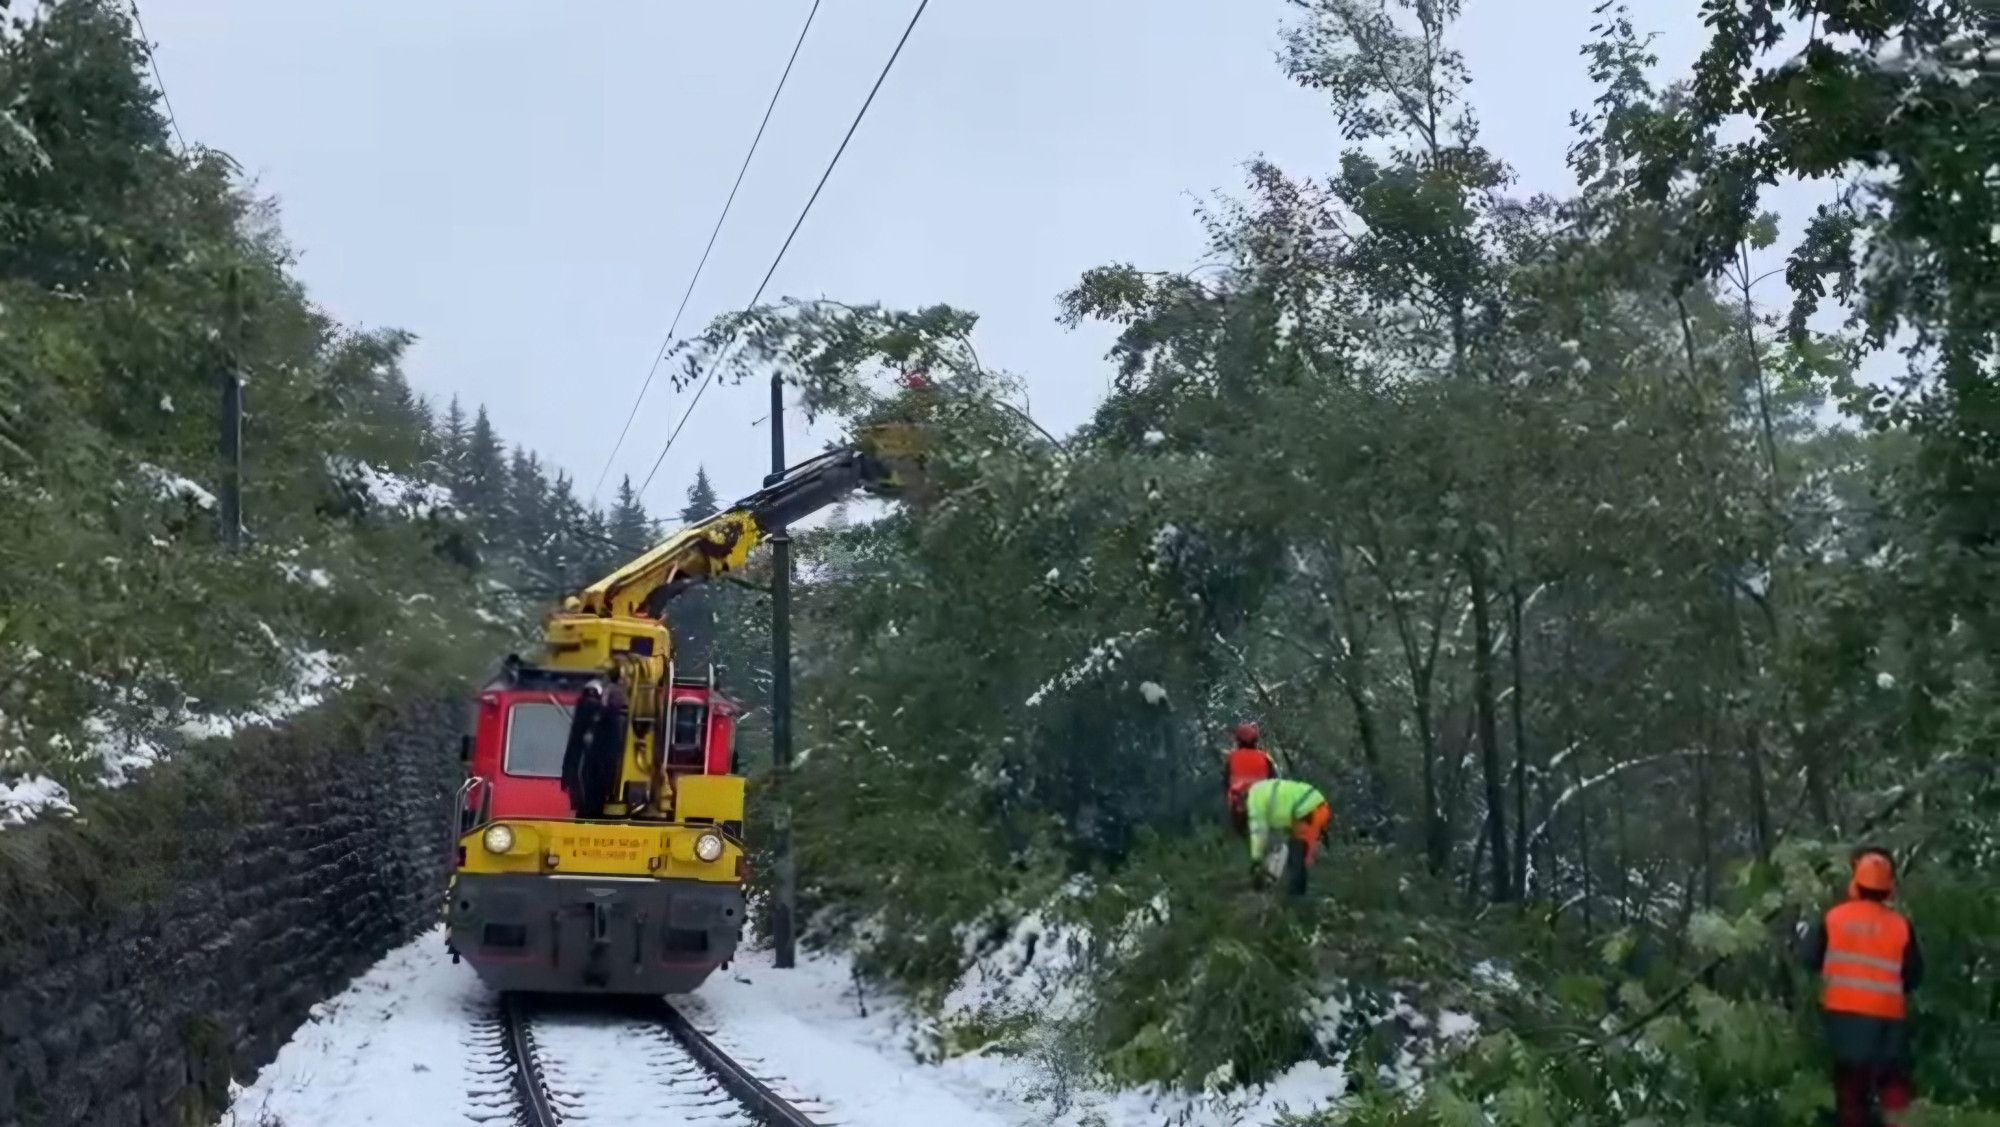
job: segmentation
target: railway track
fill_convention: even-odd
[[[496,1089],[473,1101],[488,1110],[487,1122],[510,1120],[521,1127],[587,1127],[592,1124],[673,1123],[683,1120],[706,1127],[831,1127],[829,1120],[814,1119],[728,1055],[665,1000],[627,999],[596,1001],[546,1000],[510,995],[502,999],[489,1026],[494,1067],[481,1070]]]

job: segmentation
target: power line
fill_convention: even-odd
[[[930,1],[920,0],[906,27],[813,191],[745,309],[754,309],[862,121]],[[725,347],[711,363],[681,419],[660,452],[639,491],[643,495],[717,370],[727,352]],[[773,426],[782,425],[782,419],[773,419]]]
[[[136,0],[131,0],[129,6],[140,37],[140,44],[146,56],[160,92],[168,121],[183,152],[188,151],[188,146],[182,134],[155,55]]]
[[[814,0],[786,64],[698,262],[652,363],[591,494],[590,503],[594,503],[662,361],[674,338],[680,320],[686,308],[770,120],[822,1]]]

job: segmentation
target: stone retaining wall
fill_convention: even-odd
[[[318,1002],[333,994],[390,948],[437,921],[452,844],[447,816],[461,768],[456,751],[464,717],[456,697],[435,692],[390,704],[338,701],[281,730],[256,730],[156,768],[131,786],[83,801],[83,815],[0,831],[0,1126],[178,1127],[211,1123],[226,1105],[231,1077],[246,1079],[271,1059]]]

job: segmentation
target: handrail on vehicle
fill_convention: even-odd
[[[492,786],[491,780],[482,775],[470,775],[459,785],[452,815],[452,823],[455,829],[454,840],[477,829],[490,821]],[[471,821],[467,821],[468,805],[475,790],[480,791],[479,802],[472,812]]]

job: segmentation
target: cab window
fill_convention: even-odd
[[[671,744],[675,749],[699,749],[704,742],[704,731],[707,709],[702,705],[683,702],[675,704]]]
[[[525,701],[514,704],[510,710],[503,769],[508,775],[545,778],[559,778],[570,727],[570,714],[562,705],[549,701]]]

